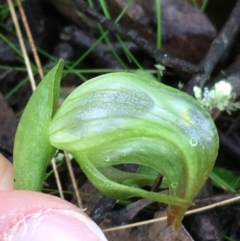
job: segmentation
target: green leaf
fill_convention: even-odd
[[[235,175],[234,173],[224,168],[216,167],[214,167],[210,175],[211,178],[213,182],[213,186],[214,185],[225,190],[229,192],[236,192],[239,190],[240,186],[240,178]]]
[[[42,186],[47,165],[53,156],[56,150],[56,148],[51,145],[49,141],[49,126],[53,115],[56,111],[58,106],[58,99],[60,83],[63,66],[63,62],[61,59],[56,66],[44,77],[32,95],[24,111],[17,129],[14,146],[14,167],[15,189],[26,190],[41,191]]]
[[[70,94],[53,118],[50,128],[50,142],[59,149],[65,149],[74,156],[89,179],[98,189],[106,195],[116,198],[125,198],[138,196],[169,204],[168,223],[174,222],[178,228],[186,211],[191,204],[193,199],[201,189],[209,175],[216,159],[219,144],[217,132],[214,124],[208,111],[192,97],[180,91],[164,85],[148,77],[129,73],[112,73],[97,77],[85,83]],[[131,187],[111,176],[108,171],[104,174],[101,169],[119,164],[132,163],[146,166],[156,171],[164,176],[169,186],[170,195],[166,195],[144,190],[138,187]]]

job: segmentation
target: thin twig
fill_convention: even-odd
[[[203,73],[199,73],[192,78],[189,82],[187,86],[187,92],[191,94],[192,94],[193,88],[196,85],[202,87],[208,79],[214,68],[217,63],[226,49],[230,46],[235,39],[240,30],[239,18],[240,14],[240,0],[238,0],[236,4],[227,21],[218,35],[212,43],[207,53],[199,65],[204,71]]]
[[[113,32],[114,33],[119,35],[127,40],[131,41],[151,56],[156,59],[157,63],[179,70],[192,74],[200,73],[204,70],[198,66],[190,63],[170,56],[158,49],[156,47],[140,36],[138,32],[134,30],[128,30],[122,27],[118,24],[109,19],[106,18],[102,15],[97,12],[92,8],[91,8],[82,0],[73,0],[77,10],[77,12],[81,12],[85,14],[92,19],[97,21],[102,24],[103,27]]]
[[[67,152],[65,151],[64,150],[64,154],[67,165],[71,180],[73,184],[74,191],[76,195],[77,200],[79,208],[83,209],[81,208],[83,208],[82,203],[79,192],[75,176],[73,170],[71,162],[69,158],[69,156]]]
[[[62,187],[59,176],[57,169],[56,163],[54,158],[52,158],[51,161],[51,166],[52,164],[53,171],[55,178],[59,193],[60,196],[63,200],[64,198],[64,196]]]
[[[31,86],[34,91],[36,89],[36,85],[32,71],[28,55],[26,49],[23,39],[19,24],[17,18],[13,3],[12,4],[12,0],[8,0],[8,3],[11,14],[16,31],[20,45],[22,53],[23,53],[23,57],[26,65],[28,74],[30,81]]]
[[[40,77],[43,78],[44,76],[44,74],[42,66],[37,52],[35,44],[33,39],[32,34],[30,30],[28,22],[23,8],[22,3],[20,0],[17,0],[17,2],[22,19],[24,27],[25,28],[32,51],[35,61],[36,64],[39,72]]]
[[[187,211],[185,215],[188,215],[196,213],[201,212],[212,209],[218,207],[223,206],[236,202],[240,201],[240,196],[236,197],[223,201],[213,204],[203,207],[195,209],[188,211]],[[151,220],[135,223],[112,228],[104,229],[103,232],[107,232],[119,230],[135,227],[149,224],[157,222],[166,220],[167,218],[167,216],[164,217],[158,218],[156,218]]]

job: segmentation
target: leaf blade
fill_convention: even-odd
[[[26,190],[40,191],[42,186],[45,172],[47,165],[53,156],[56,150],[56,148],[51,145],[49,141],[49,136],[48,129],[53,115],[57,109],[58,98],[59,92],[59,88],[63,66],[63,62],[61,59],[56,66],[44,77],[31,97],[24,111],[17,129],[14,146],[14,167],[15,189]]]

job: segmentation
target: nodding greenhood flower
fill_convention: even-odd
[[[186,211],[204,184],[214,164],[218,149],[218,135],[214,124],[207,110],[193,98],[184,93],[142,76],[129,73],[117,73],[102,75],[86,82],[70,94],[56,113],[51,109],[57,94],[50,94],[49,82],[57,82],[56,77],[52,80],[48,76],[58,76],[62,67],[60,62],[43,80],[33,95],[41,96],[38,92],[44,93],[51,96],[49,104],[40,108],[42,99],[32,105],[30,101],[19,124],[14,155],[16,165],[19,169],[15,168],[16,188],[35,188],[40,186],[42,175],[38,175],[37,171],[46,169],[46,162],[41,162],[42,157],[52,157],[48,153],[37,157],[28,151],[29,158],[25,160],[19,156],[21,147],[37,139],[38,147],[47,146],[65,150],[72,154],[78,162],[88,178],[103,194],[115,198],[126,198],[137,196],[169,204],[168,217],[168,224],[174,223],[178,228]],[[115,169],[116,164],[135,163],[161,174],[165,177],[169,187],[170,195],[145,190],[140,187],[154,184],[155,178],[152,174],[130,173]],[[31,122],[35,115],[30,120],[30,124],[23,120],[30,117],[31,108],[35,108],[34,111],[46,109],[42,114],[47,116],[44,127],[48,127],[47,133],[42,133],[38,127],[39,123],[35,119],[35,129]],[[57,84],[52,84],[52,93],[57,90]],[[44,167],[36,169],[36,158],[38,164]],[[33,172],[32,181],[28,178]],[[32,138],[26,139],[30,132]],[[41,149],[44,154],[46,149]],[[43,89],[46,83],[47,88]]]
[[[205,87],[202,92],[202,89],[196,86],[193,88],[194,94],[197,100],[205,107],[210,111],[215,108],[217,108],[222,111],[226,110],[228,114],[231,114],[231,112],[240,109],[240,102],[236,102],[235,100],[236,98],[236,94],[232,91],[232,87],[231,84],[223,80],[222,80],[214,84],[213,88],[209,89],[208,87]]]

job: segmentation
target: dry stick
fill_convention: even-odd
[[[199,73],[192,78],[189,82],[187,86],[187,92],[191,94],[192,94],[193,88],[196,85],[202,87],[208,79],[209,78],[212,71],[222,55],[227,48],[232,44],[240,30],[239,18],[240,14],[240,0],[238,0],[236,4],[227,21],[218,35],[212,43],[207,53],[199,65],[204,71],[203,73]]]
[[[73,184],[73,186],[76,196],[78,204],[78,207],[82,209],[83,209],[82,203],[78,189],[77,182],[76,184],[76,179],[73,171],[70,159],[68,154],[65,150],[64,153],[64,154],[67,165],[70,175],[71,180]]]
[[[224,201],[213,204],[203,207],[188,211],[187,211],[185,215],[189,215],[195,213],[196,213],[208,210],[218,207],[230,204],[235,202],[240,201],[240,196],[238,196]],[[158,218],[147,221],[140,222],[127,225],[125,225],[117,227],[105,229],[104,228],[103,232],[107,232],[119,230],[128,228],[132,228],[133,227],[145,225],[157,222],[166,220],[167,219],[166,215],[165,217]]]
[[[60,197],[62,198],[60,199],[65,199],[64,196],[62,187],[60,179],[57,168],[55,160],[55,158],[52,158],[51,161],[51,163],[53,170],[54,175],[58,189]]]
[[[118,34],[122,37],[134,43],[143,50],[151,56],[156,59],[157,63],[179,70],[192,74],[202,73],[202,68],[198,66],[182,60],[172,57],[157,49],[156,47],[140,36],[138,32],[134,30],[128,30],[122,27],[118,24],[96,12],[93,8],[88,7],[88,5],[82,0],[73,0],[77,10],[80,12],[85,13],[88,17],[101,23],[103,27],[111,31],[116,34]]]
[[[39,72],[40,77],[43,78],[44,76],[44,74],[42,66],[38,55],[34,41],[32,35],[31,30],[30,30],[28,22],[23,8],[21,0],[17,0],[17,2],[21,16],[23,23],[25,29],[28,37],[29,41],[33,54],[35,61],[36,64]]]
[[[22,53],[23,53],[23,57],[27,68],[28,75],[30,80],[30,83],[33,91],[34,90],[36,89],[36,86],[33,74],[31,68],[30,62],[28,57],[25,45],[23,39],[22,35],[17,18],[13,3],[12,4],[12,0],[8,0],[8,3],[11,14],[16,31],[20,45]]]

